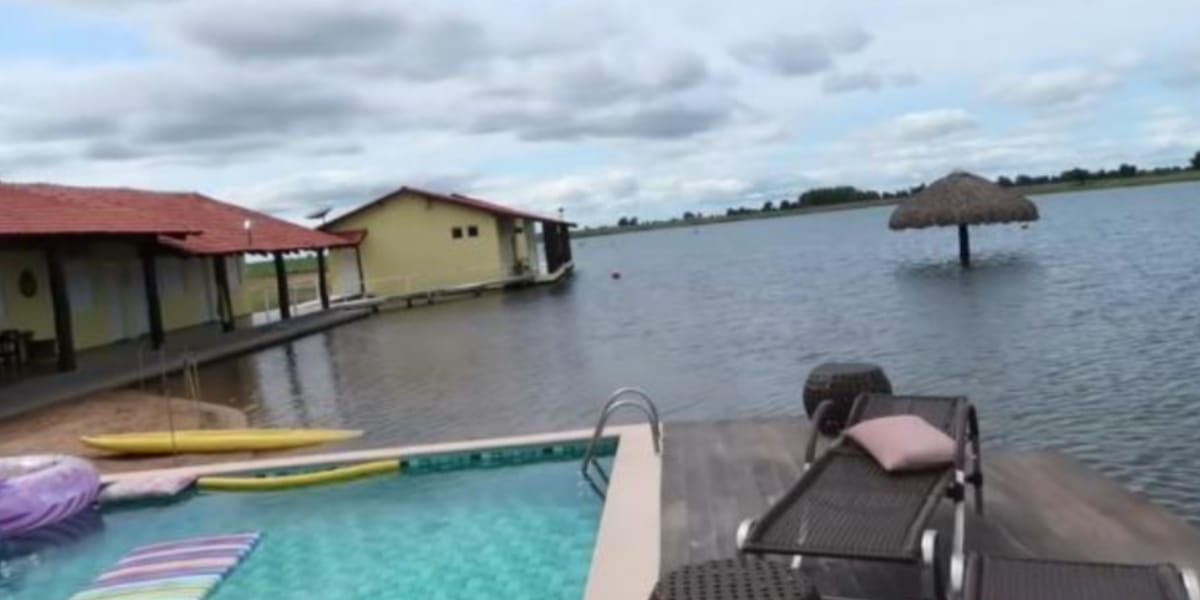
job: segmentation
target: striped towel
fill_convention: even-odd
[[[68,600],[200,600],[208,596],[217,585],[252,551],[260,537],[260,532],[202,537],[142,546],[130,552],[111,569],[97,578],[89,588],[73,596]]]

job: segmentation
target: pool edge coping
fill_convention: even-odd
[[[648,597],[658,577],[661,547],[661,456],[655,453],[650,429],[643,425],[614,425],[606,428],[604,438],[618,440],[617,451],[613,460],[612,475],[601,516],[582,600],[625,600],[629,598]],[[126,479],[155,475],[180,475],[205,476],[255,471],[427,456],[442,454],[541,446],[550,444],[587,442],[592,437],[592,430],[578,429],[550,433],[479,439],[411,446],[402,446],[166,468],[103,475],[102,482],[107,484]]]

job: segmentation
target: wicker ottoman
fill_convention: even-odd
[[[867,363],[824,363],[814,368],[806,380],[803,397],[807,415],[811,418],[819,405],[826,400],[831,400],[833,404],[823,417],[821,423],[815,424],[821,433],[827,435],[835,435],[840,431],[855,399],[860,394],[865,392],[892,393],[892,388],[889,380],[880,366]]]
[[[729,559],[686,565],[664,576],[656,586],[650,600],[820,600],[820,596],[810,580],[806,576],[782,563],[749,559],[745,560]]]

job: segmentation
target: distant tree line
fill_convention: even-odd
[[[1030,176],[1022,174],[1014,177],[1004,176],[997,177],[997,183],[1003,187],[1040,185],[1058,183],[1068,183],[1082,185],[1092,181],[1133,178],[1142,175],[1160,175],[1184,171],[1186,167],[1172,166],[1143,170],[1132,164],[1122,164],[1117,169],[1107,170],[1102,168],[1095,171],[1077,167],[1064,171],[1057,175]]]
[[[911,188],[892,191],[863,190],[852,186],[823,187],[806,190],[793,199],[783,199],[778,202],[766,201],[759,207],[728,207],[724,213],[724,219],[763,213],[886,199],[906,198],[925,189],[925,183]],[[1200,150],[1191,157],[1188,166],[1173,166],[1142,169],[1132,164],[1122,164],[1114,169],[1108,170],[1103,168],[1093,171],[1078,167],[1063,171],[1057,175],[1032,176],[1023,174],[997,177],[996,183],[1004,187],[1020,187],[1064,183],[1082,185],[1092,181],[1133,178],[1145,175],[1162,175],[1190,170],[1200,170]],[[720,214],[707,216],[698,211],[686,211],[679,217],[669,219],[664,222],[689,222],[721,219]],[[621,228],[653,225],[660,222],[640,222],[636,216],[621,216],[616,225]]]

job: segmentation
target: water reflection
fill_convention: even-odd
[[[886,208],[590,239],[575,253],[582,268],[573,283],[554,290],[536,289],[390,313],[201,370],[206,398],[259,407],[251,418],[266,425],[346,426],[367,429],[362,445],[426,442],[590,426],[607,392],[626,384],[648,388],[669,419],[799,415],[802,378],[819,361],[857,359],[884,364],[898,391],[966,394],[979,404],[987,443],[1062,449],[1173,506],[1200,517],[1200,466],[1187,461],[1196,449],[1200,396],[1200,319],[1197,314],[1200,279],[1193,232],[1200,220],[1200,185],[1180,185],[1141,190],[1117,190],[1041,200],[1042,221],[1032,227],[983,227],[973,232],[974,269],[958,269],[952,229],[889,233]]]

